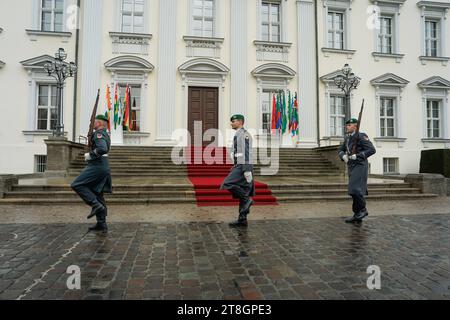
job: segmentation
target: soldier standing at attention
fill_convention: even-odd
[[[108,157],[108,153],[110,149],[111,142],[110,137],[107,131],[107,123],[108,119],[103,115],[99,115],[95,118],[94,131],[91,137],[91,142],[92,150],[84,155],[87,166],[73,182],[71,187],[83,200],[87,204],[92,207],[92,211],[87,218],[89,219],[96,215],[97,222],[95,226],[89,228],[90,231],[100,231],[107,232],[108,228],[106,223],[107,209],[103,193],[112,193],[112,182],[109,165]]]
[[[244,115],[234,115],[231,119],[231,126],[236,132],[233,142],[233,147],[231,155],[233,159],[234,165],[222,184],[221,189],[229,190],[235,199],[239,199],[239,215],[237,221],[228,224],[232,227],[248,226],[247,216],[250,212],[250,208],[253,204],[253,200],[251,199],[255,194],[255,189],[253,177],[252,150],[252,136],[243,128],[245,121]]]
[[[358,120],[354,118],[346,122],[346,135],[344,141],[339,150],[339,157],[347,164],[348,168],[349,183],[348,184],[348,193],[353,199],[353,216],[344,220],[348,223],[360,222],[369,214],[366,207],[366,202],[364,197],[368,194],[367,188],[368,172],[368,158],[376,153],[376,150],[366,134],[360,132],[356,132],[357,128]],[[356,143],[356,153],[353,152],[355,143]]]

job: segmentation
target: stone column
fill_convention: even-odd
[[[103,29],[102,18],[104,14],[103,9],[103,0],[85,0],[82,7],[81,46],[81,64],[79,67],[80,73],[80,121],[79,134],[83,136],[87,135],[89,127],[90,119],[97,94],[98,89],[104,90],[104,88],[100,88],[101,84],[101,76],[102,64],[101,60],[102,52],[102,41]]]
[[[248,5],[247,1],[237,0],[231,0],[231,37],[230,41],[231,59],[231,105],[230,116],[234,114],[242,114],[247,117],[248,116],[247,111],[247,79],[249,75],[247,62],[248,46],[247,10]]]
[[[297,0],[298,52],[298,63],[299,89],[298,87],[299,101],[300,133],[300,140],[297,147],[317,147],[317,95],[316,54],[315,29],[315,4],[313,0]]]
[[[158,60],[157,71],[158,75],[157,90],[157,124],[156,122],[157,131],[155,145],[172,145],[176,143],[172,138],[172,134],[175,129],[176,97],[176,78],[177,70],[176,61],[177,21],[177,0],[165,0],[159,2],[159,21]]]

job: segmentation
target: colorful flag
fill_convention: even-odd
[[[133,125],[133,120],[136,120],[136,111],[132,111],[135,110],[136,110],[136,100],[137,99],[133,98],[133,108],[131,109],[130,110],[131,117],[130,122],[130,127],[129,127],[131,131],[135,130],[139,131],[139,127],[137,125],[136,130]],[[131,97],[131,90],[130,92],[130,99]]]
[[[131,123],[130,116],[131,110],[130,87],[127,85],[125,93],[124,104],[124,111],[123,122],[124,130],[129,131],[131,131],[130,126],[130,121]]]
[[[290,129],[292,133],[293,136],[299,135],[299,116],[298,112],[299,107],[298,102],[298,97],[297,93],[295,93],[294,102],[294,106],[292,114],[292,125]]]
[[[281,133],[282,123],[282,102],[281,91],[279,91],[277,97],[277,112],[276,125],[277,133],[279,134]]]
[[[118,86],[116,83],[115,87],[114,102],[114,127],[115,131],[117,129],[117,125],[119,121],[119,97]]]
[[[275,134],[276,128],[276,99],[275,94],[272,94],[272,108],[271,125],[271,133],[274,134]]]
[[[282,91],[282,128],[281,127],[283,135],[284,134],[286,133],[287,125],[287,121],[288,121],[286,113],[287,111],[286,99],[286,95],[284,91]]]
[[[107,84],[106,93],[107,109],[105,113],[106,118],[107,116],[108,122],[108,131],[111,131],[111,115],[110,117],[112,105],[111,104],[111,92],[109,84],[108,86]]]

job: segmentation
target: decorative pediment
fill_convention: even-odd
[[[398,5],[402,5],[407,1],[405,0],[370,0],[372,3],[377,4],[389,4]]]
[[[198,59],[193,59],[186,62],[182,64],[179,68],[180,73],[183,74],[191,73],[202,74],[225,75],[229,73],[229,68],[220,62],[219,61],[207,58],[196,58]]]
[[[426,89],[434,88],[437,89],[446,89],[446,90],[450,89],[450,81],[447,80],[439,76],[434,76],[424,80],[419,83],[418,84],[419,88]]]
[[[400,87],[404,87],[410,82],[405,79],[398,76],[392,73],[387,73],[382,75],[371,80],[370,83],[375,86],[389,86]]]
[[[47,63],[51,63],[55,61],[55,58],[49,55],[44,55],[37,57],[33,58],[23,61],[20,62],[26,70],[44,70],[44,65]]]
[[[343,70],[337,70],[333,72],[332,72],[321,77],[320,78],[321,81],[324,82],[334,82],[334,79],[340,76],[342,76],[343,78],[344,75],[342,71]]]
[[[105,68],[110,71],[115,72],[117,71],[136,72],[148,73],[153,71],[154,67],[151,63],[144,59],[136,56],[127,55],[125,56],[121,56],[114,58],[110,60],[105,63]]]
[[[4,67],[5,63],[4,62],[0,60],[0,69]]]
[[[291,79],[296,76],[296,72],[288,66],[276,63],[270,63],[259,66],[252,71],[252,75],[255,77],[259,78],[263,77],[280,78],[284,78]]]
[[[417,4],[418,7],[423,8],[439,9],[448,10],[450,7],[450,3],[447,1],[448,2],[429,1],[419,1]]]

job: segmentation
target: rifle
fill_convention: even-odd
[[[94,127],[95,120],[97,113],[98,106],[100,94],[100,90],[99,88],[96,100],[91,117],[90,121],[89,130],[87,135],[88,141],[87,147],[87,151],[90,152],[92,147],[92,139]]]
[[[362,118],[362,116],[364,108],[365,100],[363,99],[361,108],[358,119],[357,127],[355,132],[357,136],[356,135],[355,142],[352,148],[352,155],[357,154],[357,146],[360,141],[360,139],[359,135]]]

